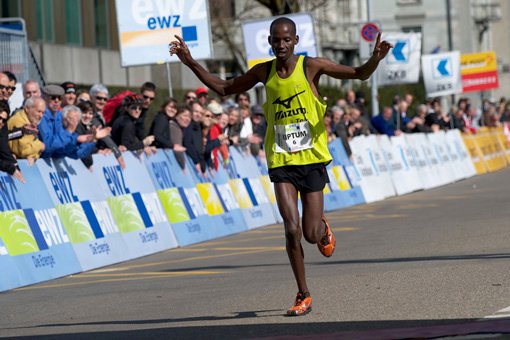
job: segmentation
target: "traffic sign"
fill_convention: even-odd
[[[360,24],[360,31],[359,29],[361,39],[359,41],[359,54],[361,59],[367,59],[371,56],[374,46],[377,35],[380,31],[380,25],[375,22],[368,22]]]
[[[378,27],[375,23],[369,22],[364,25],[361,29],[361,37],[366,41],[371,42],[375,40],[379,32],[379,28]]]

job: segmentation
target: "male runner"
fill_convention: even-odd
[[[372,56],[364,65],[357,67],[340,65],[324,58],[305,57],[294,54],[294,49],[299,40],[294,21],[285,17],[279,17],[271,23],[268,41],[276,58],[265,63],[257,64],[245,74],[229,80],[223,80],[209,73],[193,59],[183,39],[178,36],[170,45],[170,55],[176,54],[183,63],[190,68],[203,83],[223,97],[232,94],[247,91],[259,82],[265,84],[267,100],[264,107],[267,129],[264,143],[270,178],[274,185],[278,207],[284,221],[287,252],[298,287],[298,293],[294,304],[286,313],[290,316],[304,315],[311,311],[311,297],[305,280],[304,255],[301,240],[303,234],[306,241],[317,245],[321,253],[327,257],[331,256],[335,247],[335,238],[323,214],[323,189],[329,180],[325,166],[332,160],[327,145],[327,135],[323,120],[327,106],[317,91],[320,75],[325,74],[338,79],[368,79],[392,46],[386,41],[381,42],[378,35]],[[298,191],[301,195],[303,211],[301,227],[298,210]]]

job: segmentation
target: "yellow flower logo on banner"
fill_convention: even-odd
[[[198,183],[196,186],[201,197],[205,205],[207,211],[209,215],[214,215],[223,214],[224,212],[221,202],[212,183]]]

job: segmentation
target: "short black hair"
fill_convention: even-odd
[[[154,83],[150,82],[146,82],[142,84],[140,91],[140,93],[144,93],[142,92],[146,91],[156,92],[156,85]]]
[[[270,34],[272,34],[273,28],[277,25],[290,25],[293,31],[294,36],[295,35],[297,34],[297,30],[296,25],[294,21],[287,17],[279,17],[272,22],[270,26]]]
[[[9,79],[9,81],[13,81],[14,80],[17,84],[17,79],[15,75],[12,72],[8,71],[2,71],[2,73],[4,73]]]
[[[8,102],[4,100],[0,101],[0,113],[5,111],[9,117],[10,113],[10,108]]]

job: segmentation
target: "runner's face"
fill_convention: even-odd
[[[274,26],[270,36],[268,37],[268,41],[276,58],[286,60],[292,56],[294,52],[294,46],[298,43],[299,37],[295,33],[291,25],[287,24],[278,24]]]

